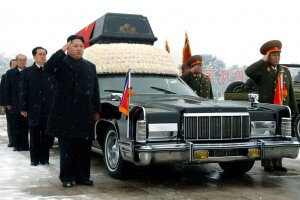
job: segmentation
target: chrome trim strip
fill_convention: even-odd
[[[193,150],[199,150],[203,149],[210,150],[224,150],[233,149],[254,148],[258,148],[262,146],[261,143],[264,142],[264,147],[266,148],[281,147],[300,147],[300,143],[297,141],[278,141],[280,142],[272,141],[257,141],[257,142],[235,143],[210,144],[194,144],[190,142],[189,143],[173,144],[151,144],[143,145],[135,149],[139,152],[151,151],[168,151],[173,150],[182,151],[189,150],[190,152],[191,147],[191,145]]]
[[[283,105],[281,106],[287,107],[289,111],[290,117],[291,119],[291,115],[292,116],[290,107],[285,105]]]
[[[98,122],[104,121],[112,124],[114,127],[117,133],[118,133],[117,129],[114,123],[109,120],[103,119],[101,119],[96,122],[94,128],[95,126],[94,131],[94,133],[96,137],[97,130],[97,126]]]
[[[155,123],[153,124],[148,124],[149,130],[149,132],[158,132],[171,131],[169,132],[174,131],[178,131],[178,127],[177,123]]]
[[[236,113],[238,112],[231,113],[225,112],[227,113],[184,113],[183,116],[186,117],[195,117],[210,116],[249,116],[249,113],[247,112],[242,112]]]

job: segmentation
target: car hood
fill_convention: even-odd
[[[179,111],[185,113],[200,113],[223,112],[248,112],[248,105],[244,104],[240,104],[239,102],[229,101],[219,101],[207,99],[202,99],[197,97],[189,96],[169,95],[165,96],[157,95],[140,95],[132,98],[131,102],[142,106],[148,109],[155,108],[159,108],[159,109]]]

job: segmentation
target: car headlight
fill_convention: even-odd
[[[275,121],[251,121],[251,136],[254,137],[264,137],[275,136],[276,126],[276,125]]]
[[[285,137],[291,137],[292,132],[291,119],[292,118],[282,118],[281,125],[281,135]]]
[[[149,124],[149,137],[148,135],[149,140],[170,139],[175,139],[177,138],[178,130],[178,124],[176,123],[158,123],[156,124]]]
[[[146,141],[146,121],[144,120],[138,120],[136,124],[136,140],[137,142],[141,142],[145,143]]]

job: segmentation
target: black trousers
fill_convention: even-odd
[[[45,164],[49,163],[49,149],[53,143],[54,139],[52,136],[46,135],[45,136],[46,123],[42,124],[44,125],[38,126],[30,127],[30,154],[31,162],[38,164],[38,163]]]
[[[14,137],[11,130],[12,122],[12,120],[11,113],[7,112],[6,113],[7,127],[8,141],[9,139],[8,143],[10,146],[14,146]]]
[[[91,149],[91,144],[92,142],[90,140],[70,138],[67,138],[63,137],[65,138],[60,138],[58,139],[60,150],[60,173],[59,177],[62,182],[77,181],[84,181],[89,180],[90,176]]]
[[[14,147],[19,150],[29,149],[28,132],[28,120],[20,114],[11,113],[11,132],[13,136],[14,140]]]

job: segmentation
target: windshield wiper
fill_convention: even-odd
[[[152,86],[150,88],[160,91],[165,92],[165,94],[177,94],[173,92],[165,89]]]
[[[106,92],[110,92],[119,93],[123,93],[123,91],[117,90],[112,90],[108,89],[110,90],[103,90]]]

